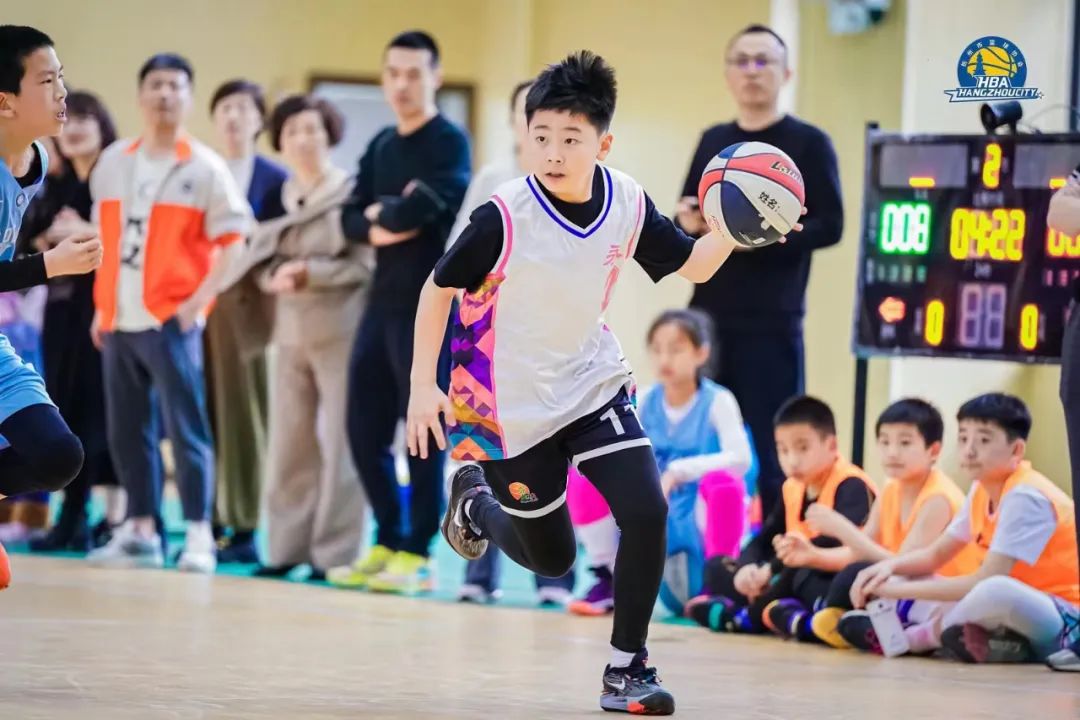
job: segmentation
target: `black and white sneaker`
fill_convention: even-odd
[[[1035,661],[1034,653],[1027,638],[1011,630],[1004,628],[991,631],[972,623],[949,626],[942,631],[941,640],[944,649],[956,659],[966,663],[1027,663]]]
[[[662,688],[655,668],[646,666],[647,658],[646,653],[640,652],[628,667],[618,668],[606,667],[603,678],[603,689],[600,701],[601,708],[606,711],[645,715],[670,715],[674,713],[675,703],[672,694]]]
[[[465,465],[456,472],[450,482],[449,495],[446,512],[441,527],[442,533],[455,552],[467,560],[475,560],[483,556],[488,547],[489,541],[482,537],[480,529],[473,525],[464,512],[465,502],[485,493],[491,496],[491,491],[484,478],[483,470],[478,465]]]

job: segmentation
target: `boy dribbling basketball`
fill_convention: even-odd
[[[662,216],[635,180],[601,164],[613,145],[609,127],[615,109],[616,87],[613,69],[592,52],[580,51],[541,73],[527,96],[528,142],[525,154],[532,175],[507,182],[471,215],[470,223],[436,267],[419,298],[408,417],[409,452],[426,457],[430,433],[440,448],[447,445],[438,415],[446,417],[454,458],[479,463],[466,465],[453,476],[443,531],[452,547],[467,560],[481,556],[490,541],[523,566],[544,576],[561,576],[575,559],[576,543],[565,501],[568,464],[576,466],[602,493],[623,533],[615,567],[615,608],[611,658],[603,676],[602,708],[638,714],[672,714],[675,700],[647,665],[646,636],[664,565],[667,508],[649,442],[630,403],[631,376],[617,340],[603,319],[624,262],[633,257],[655,282],[674,272],[696,283],[710,278],[737,245],[727,234],[710,233],[695,242]],[[459,290],[466,291],[453,327],[451,390],[449,399],[436,386],[436,362],[452,301]]]

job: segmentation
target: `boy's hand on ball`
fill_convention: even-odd
[[[801,222],[796,222],[791,229],[795,232],[802,231],[804,226]],[[801,217],[807,213],[807,208],[803,205],[800,215]],[[781,243],[785,243],[787,240],[787,236],[783,236],[779,241]]]
[[[707,232],[709,228],[702,214],[698,203],[698,199],[692,196],[687,196],[680,199],[678,203],[676,213],[679,223],[685,232],[694,235],[699,235]]]

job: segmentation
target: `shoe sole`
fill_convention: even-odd
[[[862,651],[880,655],[884,655],[879,641],[871,623],[867,620],[865,625],[861,624],[855,625],[849,621],[846,631],[843,623],[838,623],[838,632],[852,647]]]
[[[1032,655],[1026,643],[1019,637],[999,637],[978,625],[966,624],[947,628],[942,633],[941,641],[943,646],[960,660],[966,663],[1015,664],[1029,663],[1032,659]]]
[[[665,692],[659,692],[639,698],[631,698],[619,697],[611,693],[601,694],[600,705],[605,712],[620,712],[639,715],[673,715],[675,710],[675,704],[673,696]]]
[[[450,530],[454,521],[454,516],[456,512],[456,502],[454,502],[455,490],[454,486],[458,480],[458,474],[455,474],[451,480],[451,485],[450,500],[447,504],[447,506],[441,526],[441,532],[444,538],[453,550],[460,556],[468,561],[477,560],[487,552],[489,541],[485,540],[478,541],[478,551],[474,554],[466,552],[461,548],[451,539]]]
[[[614,600],[609,603],[605,603],[602,607],[596,604],[583,601],[576,601],[569,604],[568,609],[571,614],[586,617],[599,617],[607,615],[613,612],[614,606]]]
[[[846,641],[839,632],[839,615],[834,617],[830,615],[826,615],[824,610],[815,614],[811,620],[811,629],[814,635],[820,640],[831,647],[838,649],[851,649],[852,645]]]
[[[424,594],[433,592],[435,588],[433,583],[426,583],[418,587],[385,585],[374,583],[369,583],[367,587],[369,591],[382,594],[415,595]]]
[[[182,562],[177,562],[177,570],[181,572],[196,574],[214,575],[216,571],[216,566],[212,567],[207,567],[199,565]]]

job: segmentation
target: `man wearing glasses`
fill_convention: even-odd
[[[783,478],[776,456],[772,428],[773,416],[785,400],[804,391],[803,318],[812,251],[838,243],[842,234],[843,212],[836,156],[830,140],[821,130],[779,110],[779,91],[790,78],[786,44],[771,28],[753,24],[735,35],[727,47],[725,78],[737,105],[736,120],[711,127],[703,133],[688,172],[677,212],[677,221],[687,233],[697,236],[708,231],[697,203],[697,184],[709,159],[733,143],[752,141],[766,142],[785,151],[802,171],[806,189],[804,228],[797,243],[778,244],[734,254],[710,281],[697,285],[690,304],[711,314],[716,327],[715,380],[733,391],[749,425],[760,464],[759,488],[764,516],[777,507]]]

